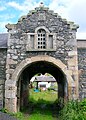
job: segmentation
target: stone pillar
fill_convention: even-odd
[[[15,83],[17,83],[15,81],[11,80],[7,80],[5,83],[5,108],[10,112],[14,112],[12,113],[17,112],[17,101],[16,92],[17,88]]]
[[[74,100],[79,98],[78,87],[78,67],[77,54],[77,50],[73,51],[69,51],[68,54],[69,57],[68,62],[68,70],[71,71],[71,74],[70,74],[73,80],[72,82],[71,80],[71,96],[73,100],[74,98]]]

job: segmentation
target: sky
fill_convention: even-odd
[[[77,31],[76,38],[79,39],[86,39],[86,12],[85,14],[86,10],[86,0],[0,0],[0,33],[4,33],[7,32],[7,28],[6,30],[5,25],[9,23],[12,24],[16,24],[18,20],[21,16],[26,15],[30,12],[28,11],[35,9],[37,7],[39,7],[40,2],[43,2],[45,7],[49,7],[49,9],[54,11],[54,12],[59,14],[62,18],[66,18],[69,21],[73,21],[74,23],[79,25],[79,27]]]

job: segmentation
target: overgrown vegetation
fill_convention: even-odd
[[[58,120],[86,120],[86,99],[83,99],[83,100],[79,102],[78,100],[74,101],[70,101],[65,104],[63,108],[59,113]]]
[[[29,103],[27,108],[23,108],[22,111],[15,114],[10,114],[16,116],[17,119],[18,117],[18,120],[86,120],[86,99],[83,99],[83,100],[79,102],[78,100],[74,101],[70,101],[64,104],[63,103],[64,107],[61,107],[60,101],[61,102],[63,101],[61,100],[57,101],[57,92],[50,90],[51,91],[46,90],[48,91],[42,91],[37,93],[36,94],[32,88],[30,91]],[[2,113],[3,112],[7,113],[7,110],[6,109],[2,109]]]
[[[86,99],[83,99],[83,100],[79,102],[78,100],[74,101],[70,101],[66,103],[65,102],[63,109],[60,105],[60,102],[64,101],[62,99],[58,101],[57,98],[57,93],[53,91],[49,90],[51,91],[43,91],[40,93],[41,92],[36,93],[31,89],[30,93],[29,104],[30,108],[29,106],[26,110],[25,108],[22,113],[24,115],[19,119],[22,120],[86,120]],[[29,116],[28,114],[29,112]]]

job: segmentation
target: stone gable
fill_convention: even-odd
[[[58,14],[54,13],[54,11],[48,9],[50,8],[42,7],[37,7],[39,8],[34,8],[36,9],[31,11],[25,16],[23,16],[19,19],[17,24],[10,24],[6,25],[7,28],[9,32],[9,36],[8,45],[10,48],[8,51],[10,58],[21,61],[23,59],[27,56],[31,56],[39,54],[48,54],[52,56],[56,56],[56,58],[60,58],[66,65],[67,63],[63,61],[63,59],[69,58],[68,57],[68,52],[71,51],[76,51],[77,46],[76,37],[76,33],[78,26],[79,25],[75,25],[74,22],[70,22],[65,19],[62,19]],[[35,32],[37,28],[43,29],[42,28],[44,27],[49,31],[47,34],[47,49],[37,49],[38,45],[37,44],[37,33]],[[29,40],[31,36],[32,38],[33,36],[32,40]],[[51,44],[50,42],[51,39]],[[52,40],[53,38],[53,42]],[[52,46],[52,50],[51,48]]]
[[[36,72],[49,72],[56,78],[58,85],[59,89],[58,95],[59,97],[63,97],[64,100],[69,99],[78,99],[80,94],[80,98],[82,98],[86,96],[85,87],[85,77],[86,79],[85,70],[85,50],[80,48],[79,50],[79,47],[77,52],[77,46],[76,33],[79,26],[75,24],[74,23],[62,18],[56,13],[48,8],[41,5],[42,6],[36,8],[33,10],[29,11],[29,12],[26,16],[22,16],[18,21],[17,24],[9,24],[5,26],[8,30],[8,39],[7,43],[6,50],[0,52],[1,59],[0,68],[1,73],[4,72],[4,74],[0,74],[0,80],[1,78],[0,87],[0,92],[1,92],[0,101],[1,109],[3,106],[3,99],[5,95],[5,97],[5,106],[9,111],[13,112],[17,112],[21,106],[19,105],[23,105],[24,99],[26,100],[27,96],[24,98],[19,94],[23,95],[27,90],[28,92],[28,85],[30,81],[30,78],[36,74]],[[82,68],[84,71],[81,75],[79,78],[80,73],[78,76],[79,71],[82,72]],[[5,89],[5,94],[2,91],[2,87],[6,88]],[[3,81],[5,81],[5,87],[3,82]],[[23,101],[22,103],[20,103],[21,99]],[[79,46],[84,46],[78,43],[79,44]],[[21,88],[21,83],[23,87]],[[21,89],[22,89],[22,93],[21,94]],[[4,58],[3,56],[2,54],[4,54]],[[82,54],[83,52],[84,56]],[[78,64],[79,61],[79,66]],[[6,76],[5,74],[6,71]],[[82,81],[80,80],[83,79]]]

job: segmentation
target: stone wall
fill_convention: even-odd
[[[5,84],[4,85],[6,78],[6,62],[7,50],[5,49],[0,49],[0,109],[3,108],[4,102],[4,96]]]
[[[28,59],[39,55],[43,55],[43,56],[47,55],[60,60],[61,62],[67,66],[67,69],[66,69],[69,73],[69,80],[71,77],[71,81],[69,85],[70,89],[68,92],[70,92],[70,94],[72,97],[72,99],[77,99],[78,97],[78,73],[77,54],[77,48],[76,33],[78,26],[73,23],[75,22],[69,22],[65,19],[63,19],[57,14],[45,7],[38,7],[40,8],[35,8],[35,10],[30,11],[27,15],[22,17],[19,19],[17,24],[9,24],[6,26],[9,32],[8,44],[7,55],[6,68],[6,73],[5,92],[5,104],[8,109],[9,109],[9,105],[10,106],[11,110],[16,111],[16,103],[15,101],[17,100],[16,95],[17,94],[16,91],[17,87],[15,83],[18,81],[18,78],[14,81],[14,79],[12,76],[15,71],[22,62],[23,61]],[[27,45],[30,46],[32,45],[28,45],[32,43],[28,42],[28,34],[31,35],[32,35],[34,32],[35,36],[34,46],[37,48],[36,44],[37,45],[36,41],[37,39],[37,35],[36,30],[37,32],[38,28],[42,29],[46,31],[46,40],[48,32],[49,34],[54,36],[53,40],[55,44],[55,49],[53,50],[47,49],[35,49],[31,51],[28,48],[27,50]],[[15,105],[14,110],[13,109],[12,104],[14,107]],[[22,68],[21,72],[22,72],[24,68]],[[13,104],[9,102],[11,102],[12,100]],[[19,74],[18,76],[21,74],[19,72]],[[14,93],[14,94],[11,93],[15,92]]]
[[[74,80],[74,86],[78,85],[78,81],[77,83],[78,77],[77,79],[78,73],[77,55],[77,48],[76,33],[78,26],[73,23],[75,22],[69,22],[65,19],[63,19],[57,14],[45,7],[41,8],[42,7],[36,8],[35,8],[34,12],[33,10],[25,16],[24,16],[19,19],[17,24],[13,24],[13,25],[8,24],[6,27],[8,28],[9,34],[8,44],[7,57],[7,65],[6,63],[7,71],[6,70],[7,75],[6,80],[11,80],[12,75],[15,69],[18,65],[23,60],[27,58],[30,58],[34,56],[41,55],[48,55],[61,60],[67,67],[70,72],[70,74]],[[34,50],[30,51],[26,49],[27,47],[27,43],[29,47],[30,42],[26,42],[28,41],[28,33],[32,35],[32,33],[36,34],[36,30],[42,27],[42,29],[45,28],[50,32],[48,33],[56,36],[55,43],[56,48],[53,52],[53,50],[49,51],[48,49],[43,50],[43,49]],[[33,43],[36,45],[37,45],[37,43]],[[36,37],[35,35],[35,39],[36,41]],[[36,42],[35,40],[34,42]]]
[[[79,95],[80,99],[86,98],[86,48],[78,48],[78,62],[79,76]]]
[[[23,61],[26,63],[30,63],[31,58],[34,58],[38,56],[47,56],[46,58],[46,62],[49,57],[51,61],[51,57],[61,61],[63,63],[62,64],[66,65],[66,70],[68,74],[73,79],[68,78],[70,82],[69,86],[70,90],[68,91],[72,97],[72,99],[77,99],[78,97],[78,91],[80,99],[86,98],[86,51],[85,46],[86,48],[86,42],[78,41],[78,45],[77,42],[76,37],[76,33],[78,26],[73,23],[75,22],[70,22],[65,19],[63,19],[57,14],[53,11],[48,8],[44,7],[38,7],[31,11],[25,16],[23,16],[19,19],[17,24],[10,24],[6,25],[7,28],[9,32],[8,35],[7,49],[0,49],[0,109],[3,108],[4,102],[4,96],[5,98],[5,107],[6,107],[11,111],[15,112],[17,108],[16,106],[17,100],[16,95],[18,94],[16,93],[17,87],[17,78],[16,76],[16,80],[13,79],[13,72],[14,74],[16,70],[17,71],[17,68],[22,66]],[[38,47],[36,47],[31,50],[26,47],[31,46],[37,45],[36,40],[36,30],[39,28],[44,28],[47,30],[47,34],[53,35],[55,37],[52,37],[54,42],[55,48],[56,49],[39,49],[41,50],[34,49]],[[35,45],[31,45],[31,44],[32,43],[28,41],[28,35],[32,35],[34,34],[35,36],[35,40],[36,41],[32,42]],[[77,44],[78,46],[78,60],[77,57]],[[78,68],[79,70],[79,82],[78,79]],[[20,73],[17,75],[17,73],[14,75],[19,77]],[[43,58],[39,57],[38,60],[41,59]],[[21,72],[25,68],[22,68]],[[79,92],[78,89],[78,85],[79,87]],[[46,42],[49,43],[50,41]],[[25,67],[28,65],[24,66]]]
[[[77,55],[77,45],[76,36],[77,24],[76,26],[73,22],[69,22],[65,19],[62,19],[59,15],[54,13],[54,11],[52,11],[45,7],[43,8],[38,7],[40,8],[35,8],[35,10],[30,11],[27,16],[24,16],[19,19],[17,24],[13,24],[13,25],[8,24],[7,27],[9,31],[9,39],[8,44],[9,48],[7,53],[8,55],[8,59],[12,59],[16,63],[14,64],[9,67],[13,68],[17,67],[15,65],[25,59],[25,58],[34,56],[39,55],[49,55],[59,59],[65,64],[67,65],[70,64],[68,60],[68,59],[72,59],[73,57]],[[28,33],[30,34],[35,33],[35,29],[38,27],[42,28],[40,27],[43,26],[49,30],[51,34],[55,33],[56,37],[56,49],[55,51],[51,50],[50,53],[48,50],[42,51],[36,50],[35,52],[33,51],[26,50],[27,43],[28,39]],[[30,44],[29,42],[28,44]]]

